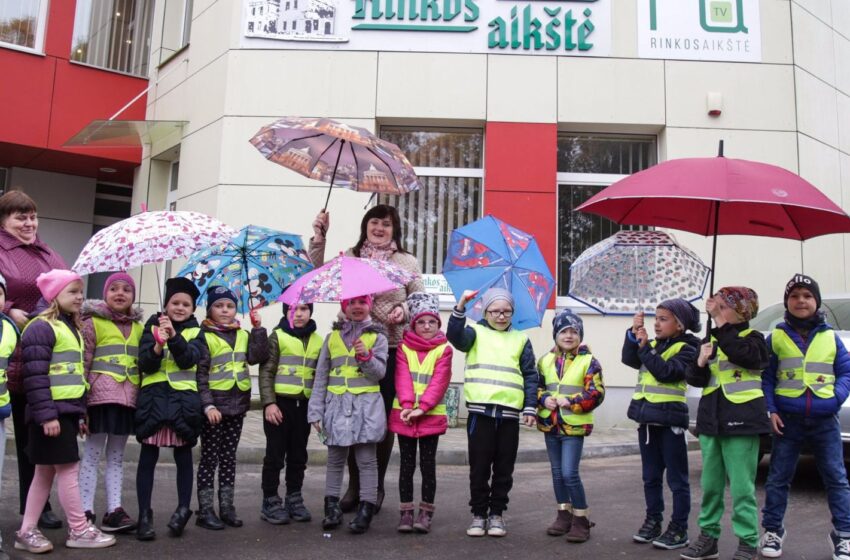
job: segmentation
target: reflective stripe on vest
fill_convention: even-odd
[[[10,395],[7,388],[7,382],[6,371],[8,367],[9,358],[15,351],[18,341],[18,334],[15,328],[9,320],[2,320],[2,338],[0,338],[0,407],[10,404]]]
[[[571,397],[585,390],[584,379],[590,367],[593,357],[590,353],[579,354],[572,359],[559,380],[556,364],[557,354],[549,352],[538,361],[538,371],[543,378],[547,390],[553,398]],[[561,419],[564,423],[571,425],[580,425],[593,424],[593,412],[574,413],[570,407],[559,407],[558,412]],[[549,418],[552,413],[548,408],[538,406],[538,416],[543,419]]]
[[[476,334],[475,342],[467,354],[467,360],[464,377],[464,397],[467,402],[483,404],[496,404],[519,410],[524,406],[524,380],[519,366],[522,353],[528,338],[522,332],[513,330],[499,331],[477,324],[472,326]]]
[[[684,380],[674,383],[660,383],[649,371],[645,365],[641,365],[638,375],[638,380],[632,400],[639,400],[644,399],[651,403],[678,402],[686,403],[686,390],[687,386]],[[679,353],[686,343],[681,341],[673,344],[661,354],[661,358],[666,362]],[[653,339],[650,343],[652,349],[656,347],[657,341]]]
[[[166,344],[166,346],[163,350],[163,355],[160,368],[157,372],[143,377],[141,387],[143,388],[149,385],[167,381],[170,387],[175,390],[193,391],[197,392],[197,386],[196,373],[197,365],[187,370],[181,370],[171,356]],[[180,335],[188,342],[196,338],[200,331],[199,327],[193,327],[182,330]],[[152,329],[157,327],[152,326]]]
[[[97,317],[91,317],[95,332],[96,342],[91,369],[92,373],[109,375],[118,382],[123,382],[128,380],[135,385],[139,385],[138,360],[138,346],[143,330],[142,325],[137,322],[131,323],[131,332],[126,339],[117,326],[111,321]]]
[[[277,395],[303,395],[306,399],[311,396],[318,359],[323,343],[322,338],[314,332],[310,335],[305,348],[304,342],[300,339],[292,336],[280,329],[275,329],[280,352],[278,362],[278,366],[274,380],[274,390]]]
[[[448,343],[444,343],[430,350],[426,355],[423,361],[420,362],[418,352],[410,348],[404,344],[399,345],[399,349],[403,351],[407,359],[408,367],[412,382],[415,396],[414,409],[419,407],[419,399],[425,392],[429,383],[432,380],[436,362],[443,354]],[[440,402],[426,413],[426,415],[446,415],[445,396],[444,394]],[[397,397],[393,402],[393,408],[401,410],[401,406]]]
[[[343,341],[339,331],[335,330],[328,337],[328,350],[330,358],[330,367],[327,391],[339,395],[349,392],[353,394],[374,393],[379,392],[379,383],[366,378],[360,370],[353,347],[349,350]],[[377,339],[377,334],[373,332],[365,332],[360,338],[368,350],[372,349]]]
[[[29,323],[28,327],[38,321],[45,321],[54,332],[55,340],[50,362],[48,376],[52,400],[66,400],[82,398],[88,386],[84,373],[82,335],[77,331],[75,335],[67,324],[60,320],[50,320],[44,317],[38,317]]]
[[[702,391],[703,396],[713,393],[717,388],[721,387],[725,397],[731,402],[738,404],[744,403],[764,396],[761,385],[761,371],[742,368],[731,362],[718,345],[716,357],[708,363],[711,374],[708,385]],[[746,329],[738,333],[739,337],[743,338],[754,330]],[[711,342],[716,344],[717,339],[712,335]]]
[[[833,366],[837,351],[834,331],[828,330],[816,332],[804,355],[800,349],[783,329],[778,328],[773,331],[771,340],[772,349],[778,359],[776,394],[784,397],[795,398],[803,395],[808,387],[817,398],[835,398],[834,386],[835,378]]]
[[[242,391],[250,391],[251,385],[247,362],[247,354],[249,339],[248,333],[242,329],[237,329],[236,334],[235,348],[230,346],[224,339],[212,332],[206,332],[205,337],[210,353],[209,388],[215,391],[230,391],[235,385]]]

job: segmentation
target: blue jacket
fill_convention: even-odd
[[[767,339],[767,346],[771,349],[769,366],[764,372],[762,378],[762,385],[769,413],[788,413],[809,416],[831,416],[837,413],[850,393],[850,355],[839,337],[835,333],[836,345],[836,356],[833,364],[835,377],[834,398],[825,399],[815,396],[808,388],[801,396],[794,398],[780,396],[775,393],[777,382],[778,357],[772,350],[772,334]],[[806,341],[801,338],[800,334],[784,322],[776,325],[783,330],[804,354],[815,335],[822,331],[833,330],[829,324],[823,323],[811,330]]]

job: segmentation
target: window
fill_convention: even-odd
[[[159,64],[163,64],[174,54],[189,44],[192,19],[193,0],[170,0],[164,4],[164,13],[162,23],[162,39],[159,57]]]
[[[71,55],[71,60],[102,68],[147,77],[150,52],[150,41],[154,0],[77,0]]]
[[[32,52],[41,53],[43,48],[46,13],[48,0],[3,0],[0,4],[0,46]]]
[[[402,196],[379,195],[377,202],[397,206],[401,219],[402,239],[405,249],[417,257],[426,276],[441,274],[452,230],[480,218],[482,208],[483,153],[483,131],[476,129],[419,129],[403,127],[383,127],[379,133],[382,138],[399,146],[414,167],[422,185],[421,189]]]
[[[96,186],[92,235],[105,228],[123,219],[130,217],[131,211],[132,194],[133,190],[131,185],[97,182]],[[88,298],[101,298],[105,281],[112,272],[102,272],[89,274],[86,289]]]
[[[569,288],[569,267],[585,249],[622,229],[629,229],[637,226],[622,226],[598,216],[573,210],[605,187],[628,175],[650,167],[657,162],[656,138],[652,136],[560,134],[557,141],[558,197],[558,296],[567,296]]]

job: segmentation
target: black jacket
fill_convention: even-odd
[[[684,380],[686,371],[689,365],[696,360],[700,339],[689,333],[685,333],[679,337],[658,341],[653,349],[649,343],[641,349],[629,328],[626,332],[621,359],[624,364],[637,369],[644,365],[652,376],[658,381],[664,383],[674,383]],[[688,428],[689,418],[687,404],[680,402],[652,403],[645,399],[636,400],[632,399],[626,416],[640,424],[653,424]],[[686,344],[669,360],[664,360],[661,355],[671,346],[679,341]]]
[[[718,389],[710,394],[701,398],[699,402],[696,430],[698,434],[714,436],[723,435],[754,435],[770,433],[771,429],[764,396],[738,405],[733,403],[724,396],[722,389]],[[731,362],[747,369],[763,370],[769,365],[769,350],[763,335],[756,330],[743,337],[738,336],[739,332],[749,328],[749,323],[745,322],[736,324],[726,324],[722,327],[712,329],[711,333],[717,339],[717,343]],[[710,374],[709,366],[699,367],[695,359],[686,372],[686,382],[696,387],[705,387],[709,384]]]

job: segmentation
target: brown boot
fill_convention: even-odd
[[[587,541],[590,536],[590,528],[594,526],[595,524],[589,521],[587,515],[588,509],[580,510],[577,509],[573,511],[573,515],[571,527],[566,536],[567,542],[579,543]]]
[[[553,522],[547,529],[547,534],[553,536],[560,536],[564,535],[570,531],[573,516],[572,512],[572,508],[570,504],[559,504],[556,518]]]

